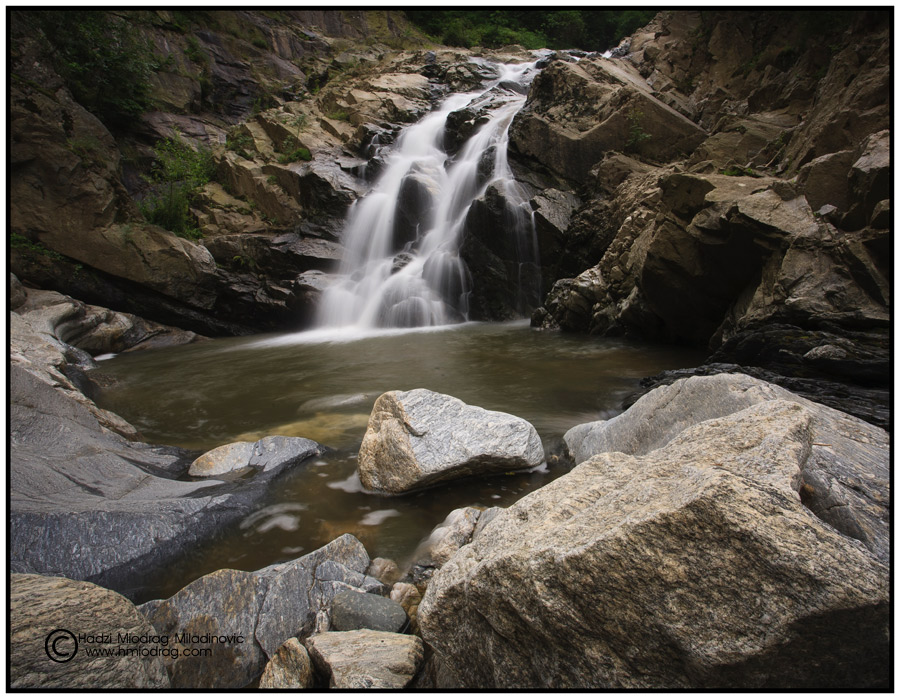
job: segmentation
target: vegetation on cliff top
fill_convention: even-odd
[[[650,21],[657,12],[653,10],[529,10],[524,12],[519,9],[475,10],[406,10],[406,16],[423,30],[446,45],[468,47],[477,45],[494,48],[510,44],[520,44],[529,49],[548,48],[558,49],[575,48],[593,51],[604,51],[613,47],[623,38]]]

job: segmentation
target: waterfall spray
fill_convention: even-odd
[[[479,91],[453,95],[417,123],[405,129],[386,158],[384,168],[372,191],[351,206],[342,239],[346,250],[340,269],[340,279],[324,292],[317,323],[321,327],[398,328],[448,324],[468,319],[472,278],[459,252],[467,216],[471,205],[493,185],[505,199],[506,221],[522,261],[535,264],[537,254],[532,213],[507,163],[508,130],[513,118],[525,103],[524,88],[536,72],[535,63],[511,65],[494,64],[499,76]],[[483,123],[452,157],[445,147],[448,115],[463,108],[484,111]]]

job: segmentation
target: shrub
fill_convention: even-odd
[[[634,109],[627,114],[629,129],[625,147],[626,152],[636,152],[640,150],[641,144],[650,139],[651,135],[642,129],[643,112]]]
[[[298,160],[307,161],[312,161],[312,156],[308,148],[300,146],[288,153],[279,156],[278,162],[282,164],[286,164],[298,161]]]
[[[195,239],[201,236],[190,214],[190,206],[197,194],[198,189],[211,180],[215,166],[210,150],[203,148],[195,150],[180,138],[163,139],[155,147],[156,160],[148,179],[153,185],[152,192],[140,202],[140,209],[147,220],[181,236]]]

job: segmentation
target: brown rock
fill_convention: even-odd
[[[259,682],[259,689],[307,689],[313,687],[314,679],[312,664],[306,649],[296,638],[290,638],[282,644],[268,663],[265,668]]]
[[[169,687],[169,681],[160,651],[171,650],[168,640],[160,643],[153,628],[132,603],[119,594],[90,583],[38,575],[12,574],[10,578],[10,635],[9,639],[10,687],[17,689],[160,689]]]

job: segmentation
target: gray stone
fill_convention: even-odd
[[[321,454],[324,449],[314,441],[303,438],[279,436],[268,436],[254,443],[248,442],[237,442],[223,445],[207,452],[198,458],[192,463],[188,473],[193,477],[204,478],[242,473],[249,469],[255,469],[270,476],[276,475],[289,467],[296,465],[309,458]]]
[[[323,448],[317,443],[309,439],[283,436],[267,436],[255,443],[252,456],[249,462],[250,466],[269,474],[274,475],[309,458],[323,454]]]
[[[184,450],[133,443],[103,428],[87,407],[20,366],[11,366],[11,380],[10,559],[32,570],[91,581],[129,593],[142,587],[147,574],[196,546],[201,540],[221,530],[222,525],[247,515],[259,491],[224,492],[214,483],[190,483],[171,479],[184,473],[187,463]]]
[[[15,274],[10,273],[9,292],[9,309],[13,311],[20,307],[27,300],[27,292]]]
[[[683,415],[688,406],[661,401],[655,417],[672,437],[652,452],[638,446],[634,456],[614,451],[601,453],[498,514],[485,534],[461,549],[434,575],[418,611],[421,635],[465,687],[723,688],[882,687],[890,686],[889,441],[884,431],[820,405],[774,398],[676,431],[667,412]]]
[[[318,613],[329,604],[338,589],[351,589],[367,580],[363,573],[370,561],[362,544],[348,533],[315,551],[291,562],[275,565],[253,572],[220,570],[200,578],[156,606],[149,619],[160,634],[208,634],[230,637],[230,642],[213,645],[212,657],[179,656],[170,669],[173,686],[181,688],[241,688],[257,677],[285,640],[293,637],[304,638],[313,631]],[[204,646],[202,637],[195,645]]]
[[[305,647],[295,638],[290,638],[281,645],[265,668],[259,683],[259,689],[307,689],[313,687],[314,679],[312,665]]]
[[[651,391],[624,413],[609,421],[584,425],[566,434],[567,443],[578,444],[576,454],[586,458],[600,453],[617,452],[640,456],[665,446],[689,428],[710,419],[728,416],[755,405],[776,401],[797,403],[810,414],[810,432],[813,448],[804,463],[802,482],[814,483],[804,495],[804,503],[838,530],[862,542],[879,561],[886,562],[890,555],[890,544],[879,533],[887,520],[890,485],[887,456],[891,441],[885,431],[857,418],[798,396],[783,388],[743,374],[719,374],[712,376],[694,376]]]
[[[211,450],[194,460],[188,471],[188,475],[199,478],[207,478],[241,471],[248,468],[249,462],[254,452],[254,443],[248,442],[237,442],[220,446]]]
[[[396,493],[419,489],[457,478],[538,467],[544,460],[542,444],[533,426],[522,418],[469,405],[455,398],[423,389],[406,392],[394,391],[383,394],[375,403],[359,453],[359,476],[365,488]]]
[[[310,637],[307,642],[309,653],[318,671],[329,678],[329,686],[336,689],[359,688],[401,689],[407,686],[421,666],[424,655],[424,647],[421,639],[415,636],[368,630],[357,630],[345,632],[331,632]]]
[[[332,603],[331,628],[335,631],[347,631],[366,629],[396,633],[403,632],[409,623],[406,613],[401,605],[389,598],[347,590],[336,594]]]
[[[169,681],[160,651],[168,646],[147,640],[155,631],[129,600],[116,593],[92,584],[59,577],[12,574],[10,580],[9,684],[14,689],[161,689],[169,687]],[[90,656],[87,652],[110,649],[114,653],[120,646],[135,655]],[[90,635],[95,638],[71,639],[81,634]],[[140,655],[144,648],[149,653],[155,650],[156,655]],[[119,642],[120,634],[128,637],[124,643]],[[134,637],[147,641],[129,642]]]

